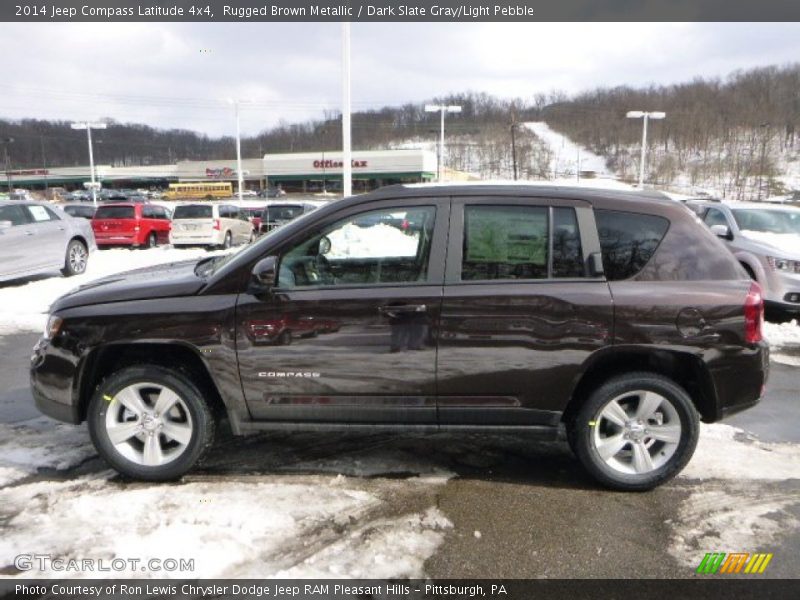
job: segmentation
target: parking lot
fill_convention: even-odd
[[[514,436],[438,434],[263,434],[237,439],[222,430],[207,462],[176,484],[133,483],[113,473],[94,453],[85,426],[71,427],[39,416],[32,404],[26,376],[29,357],[50,300],[78,284],[119,268],[121,259],[133,267],[205,255],[205,251],[158,248],[144,251],[113,250],[102,253],[80,281],[46,277],[0,285],[0,472],[0,574],[24,576],[14,564],[17,555],[34,552],[66,557],[170,557],[194,559],[194,571],[208,577],[270,576],[293,577],[574,577],[691,577],[706,552],[773,552],[766,577],[796,577],[800,544],[800,426],[800,347],[797,323],[769,324],[766,334],[774,339],[770,381],[762,404],[722,424],[703,426],[699,449],[684,473],[656,491],[637,494],[609,492],[597,486],[583,471],[564,443],[538,443]],[[24,575],[58,576],[52,571]]]

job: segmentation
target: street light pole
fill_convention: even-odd
[[[85,129],[87,132],[87,137],[89,153],[90,167],[91,187],[93,203],[96,207],[97,204],[96,187],[96,180],[93,156],[93,147],[91,133],[91,129],[107,129],[107,123],[98,122],[94,123],[90,122],[77,122],[71,124],[71,128],[77,130],[81,130]]]
[[[244,175],[241,154],[241,142],[240,119],[240,115],[239,104],[248,104],[252,102],[251,100],[229,99],[229,103],[233,104],[235,112],[236,126],[236,142],[237,164],[238,197],[241,204],[243,200],[243,195]]]
[[[443,172],[444,144],[444,133],[445,113],[460,113],[463,108],[459,105],[425,105],[425,112],[440,112],[440,129],[439,152],[439,158],[437,162],[437,181],[441,181]]]
[[[639,185],[639,189],[643,189],[646,158],[647,139],[648,119],[655,119],[659,120],[665,118],[666,114],[665,112],[657,111],[652,112],[642,111],[629,111],[626,115],[627,118],[643,118],[643,126],[642,143],[640,163]]]
[[[342,147],[342,157],[343,197],[352,196],[352,170],[351,125],[351,76],[350,23],[346,21],[342,23]]]
[[[6,174],[8,190],[9,198],[12,192],[12,185],[10,172],[10,160],[8,150],[8,144],[12,143],[14,142],[14,138],[9,137],[2,140],[4,151],[4,167]]]

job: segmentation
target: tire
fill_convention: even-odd
[[[278,339],[280,345],[291,345],[293,339],[291,331],[287,330],[281,333]]]
[[[232,233],[228,230],[225,235],[224,240],[222,247],[224,249],[229,249],[231,248],[233,244],[232,237]]]
[[[157,236],[156,232],[153,231],[148,235],[146,247],[149,248],[156,248],[158,244]]]
[[[600,483],[610,488],[623,491],[643,491],[652,489],[666,482],[682,470],[691,458],[697,445],[699,433],[699,416],[687,392],[668,377],[649,372],[635,372],[612,378],[595,390],[577,412],[568,427],[568,441],[585,469]],[[659,439],[651,435],[657,432]]]
[[[118,472],[135,479],[151,481],[167,481],[179,478],[192,468],[213,444],[215,420],[200,391],[184,373],[154,365],[138,365],[123,368],[103,380],[97,388],[89,404],[87,418],[91,439],[102,458]],[[168,402],[177,397],[165,414],[157,414],[158,401]]]
[[[250,244],[254,243],[256,239],[256,235],[255,231],[251,231],[248,242],[248,244]]]
[[[88,265],[89,253],[87,248],[80,240],[74,239],[69,242],[66,250],[64,266],[61,271],[64,276],[69,277],[84,273]]]

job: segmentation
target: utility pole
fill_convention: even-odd
[[[47,198],[49,187],[46,156],[45,151],[44,139],[43,135],[40,135],[41,152],[42,156],[43,165],[45,180],[45,198]]]
[[[12,143],[14,142],[14,138],[9,137],[2,140],[4,151],[4,166],[7,178],[7,182],[9,197],[12,192],[12,185],[10,173],[10,160],[8,150],[8,144]]]
[[[646,158],[647,139],[648,119],[655,119],[659,120],[665,118],[666,114],[665,112],[657,111],[653,112],[641,111],[629,111],[626,115],[627,118],[643,118],[643,125],[642,144],[640,162],[639,189],[643,190]]]
[[[516,120],[516,112],[512,107],[512,118],[510,127],[512,146],[512,155],[513,175],[513,179],[516,181],[518,177],[517,164],[516,144],[515,135],[515,130],[517,125]]]
[[[757,200],[761,201],[763,183],[764,165],[765,161],[766,149],[769,127],[769,123],[762,123],[760,127],[764,130],[764,134],[762,136],[761,152],[760,161],[758,181],[758,185]]]
[[[251,100],[229,99],[228,102],[234,106],[236,123],[236,142],[237,164],[238,197],[241,204],[243,199],[244,172],[242,167],[241,148],[240,114],[239,108],[240,104],[249,104],[253,102]]]
[[[346,21],[342,23],[342,159],[343,197],[352,196],[352,163],[351,140],[351,59],[350,42],[351,36],[350,23]]]
[[[439,158],[437,162],[437,181],[441,182],[443,173],[444,147],[444,136],[445,130],[444,126],[445,120],[445,113],[460,113],[463,108],[459,105],[425,105],[425,112],[440,112],[440,129],[439,152]]]
[[[81,130],[85,129],[87,132],[87,138],[88,144],[90,165],[91,187],[93,203],[96,207],[97,203],[97,194],[96,196],[97,186],[93,155],[93,147],[91,133],[92,129],[107,129],[107,123],[98,122],[94,123],[90,122],[77,122],[71,124],[71,128],[77,130]]]

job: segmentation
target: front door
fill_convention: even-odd
[[[435,385],[436,333],[441,305],[449,199],[416,199],[399,201],[381,201],[344,210],[290,240],[275,252],[280,260],[277,286],[268,294],[242,293],[237,306],[237,351],[246,401],[253,418],[261,420],[374,423],[436,423]]]
[[[588,269],[590,253],[601,251],[591,207],[582,201],[530,198],[483,198],[453,199],[446,279],[439,338],[438,367],[439,419],[442,425],[556,425],[585,360],[593,352],[611,343],[613,313],[609,288],[603,277],[592,277]]]

